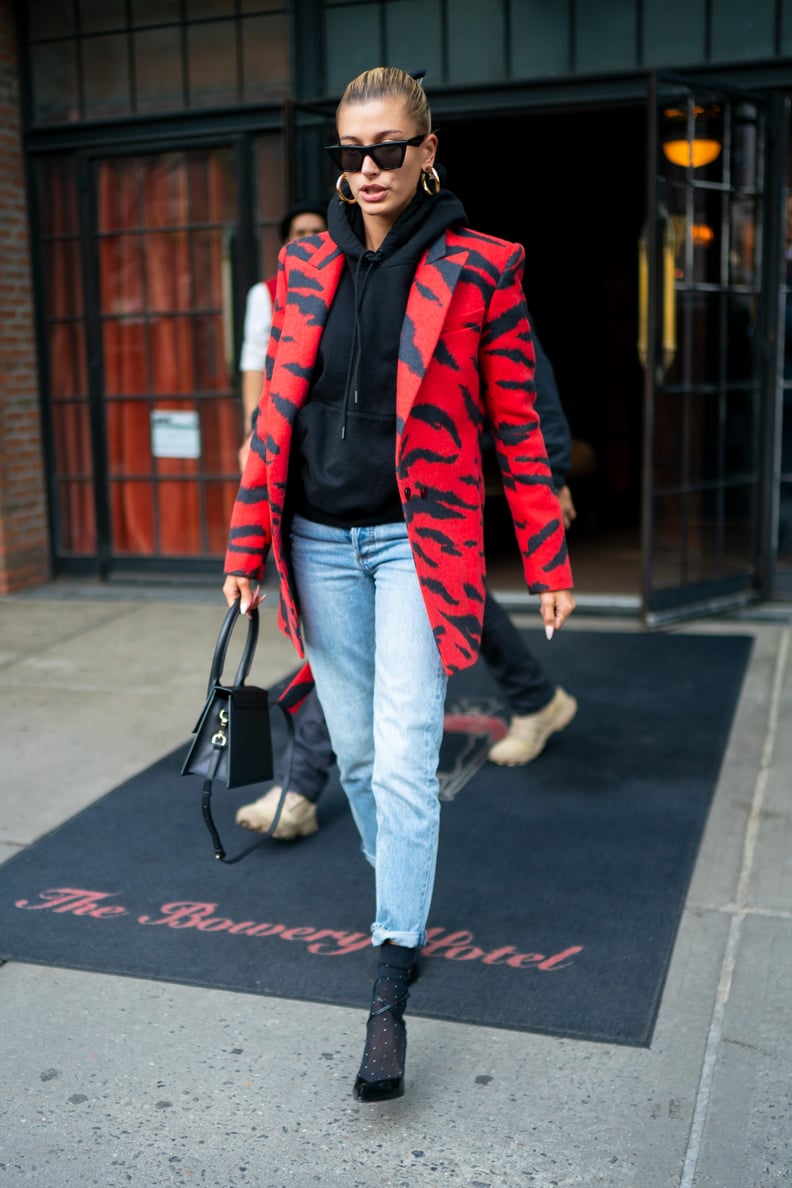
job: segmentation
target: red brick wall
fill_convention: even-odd
[[[19,94],[16,44],[11,0],[0,0],[0,205],[0,594],[8,594],[43,583],[50,575],[49,536],[42,455],[29,239]]]

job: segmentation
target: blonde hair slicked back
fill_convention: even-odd
[[[347,85],[337,108],[337,118],[343,108],[348,105],[365,103],[373,100],[396,99],[403,101],[406,114],[410,120],[414,122],[417,132],[428,134],[431,130],[431,114],[423,86],[407,72],[395,67],[375,67],[360,74]]]

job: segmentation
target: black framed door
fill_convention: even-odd
[[[55,566],[62,572],[96,572],[105,577],[132,572],[213,573],[224,552],[230,510],[239,481],[237,453],[242,437],[239,359],[246,294],[250,286],[274,269],[280,241],[279,226],[287,198],[284,137],[280,128],[163,144],[155,142],[42,158],[35,176],[42,209],[48,213],[40,244],[44,319],[42,362],[47,447],[52,457],[51,499]]]
[[[650,624],[748,602],[760,595],[766,489],[763,484],[768,367],[774,366],[765,349],[775,306],[766,284],[768,145],[768,105],[762,96],[666,76],[652,76],[649,83],[647,218],[639,249],[639,352],[644,369],[642,552],[642,613]]]

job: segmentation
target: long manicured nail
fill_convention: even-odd
[[[240,603],[240,614],[245,615],[248,609],[248,603]]]
[[[546,639],[551,640],[554,633],[554,628],[550,625],[546,625],[545,628]]]

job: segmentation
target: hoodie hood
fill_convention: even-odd
[[[328,229],[331,237],[352,265],[365,255],[373,256],[380,262],[391,258],[402,249],[409,248],[416,264],[425,249],[449,226],[468,225],[467,215],[461,202],[450,190],[442,190],[437,195],[429,196],[419,184],[414,199],[392,226],[379,250],[373,254],[366,249],[363,215],[357,203],[351,205],[343,202],[335,195],[329,204],[327,213]]]

